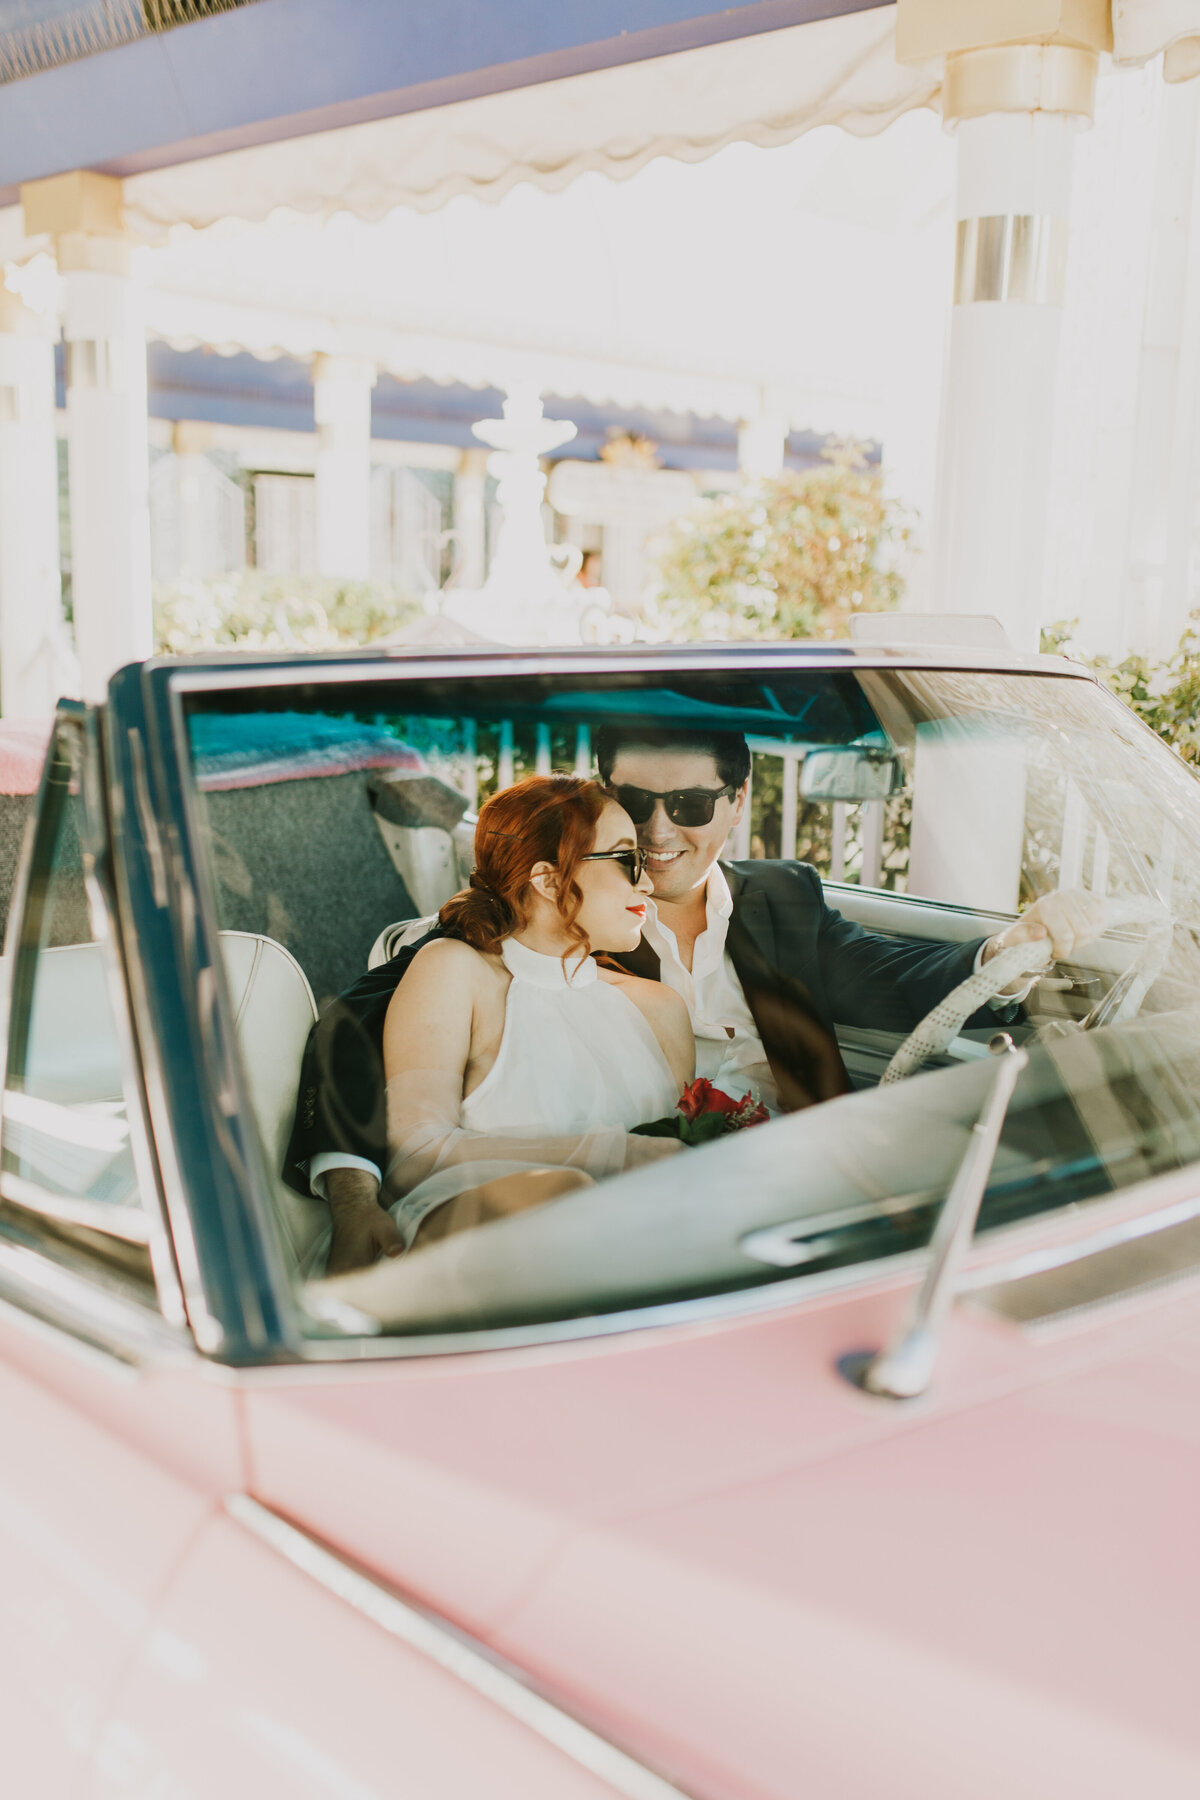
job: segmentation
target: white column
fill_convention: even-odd
[[[1004,111],[958,122],[956,282],[943,406],[934,520],[933,603],[938,612],[992,614],[1001,620],[1016,648],[1036,651],[1041,620],[1055,385],[1061,320],[1074,120],[1065,113]]]
[[[783,470],[788,428],[787,421],[780,416],[766,414],[742,423],[738,429],[738,469],[749,478],[771,478],[779,475]]]
[[[1192,562],[1197,538],[1197,503],[1200,486],[1200,184],[1197,180],[1200,110],[1200,88],[1194,82],[1185,87],[1164,86],[1160,101],[1158,152],[1154,177],[1152,241],[1138,373],[1138,392],[1134,425],[1124,645],[1166,659],[1175,649],[1194,603]]]
[[[68,456],[74,625],[85,697],[102,699],[109,677],[124,664],[149,657],[153,649],[148,496],[148,424],[145,338],[140,292],[130,273],[130,245],[121,238],[69,234],[59,241],[59,261],[64,283],[64,336],[66,343]]]
[[[459,467],[454,476],[453,515],[455,538],[455,586],[465,590],[476,590],[483,586],[486,576],[486,477],[488,453],[480,448],[463,450]]]
[[[1002,733],[934,722],[918,725],[913,780],[913,807],[906,891],[911,895],[1001,913],[1015,913],[1018,907],[1024,831],[1025,775],[1019,744]]]
[[[0,284],[0,711],[5,719],[49,718],[61,693],[78,693],[78,675],[61,608],[53,344],[47,324]]]
[[[1018,649],[1036,650],[1042,617],[1055,387],[1064,285],[1074,134],[1093,117],[1099,55],[1112,47],[1111,0],[1036,0],[1020,7],[1003,0],[897,0],[897,60],[922,66],[943,58],[942,113],[957,142],[956,253],[952,317],[943,392],[931,548],[931,601],[934,611],[996,615]]]
[[[366,579],[370,569],[370,472],[371,391],[375,381],[375,368],[368,360],[352,357],[319,355],[314,362],[313,380],[317,443],[316,466],[316,546],[318,571],[327,576]]]

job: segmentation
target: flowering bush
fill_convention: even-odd
[[[891,610],[900,602],[904,582],[897,563],[912,529],[901,508],[884,493],[881,471],[868,465],[859,447],[847,445],[826,452],[824,466],[751,482],[736,491],[697,502],[661,539],[656,560],[658,583],[654,603],[659,629],[669,636],[732,639],[762,637],[843,637],[853,612]]]
[[[1200,612],[1193,612],[1175,653],[1161,664],[1134,652],[1115,662],[1103,657],[1078,657],[1193,768],[1200,768],[1200,629]],[[1071,644],[1080,621],[1060,621],[1042,630],[1040,647],[1046,653],[1073,654]]]
[[[384,636],[419,616],[421,608],[413,598],[373,581],[348,581],[322,577],[270,575],[253,569],[208,579],[184,578],[156,586],[154,600],[156,646],[163,653],[184,654],[207,648],[285,649],[322,649],[355,646]]]

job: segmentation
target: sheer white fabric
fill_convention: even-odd
[[[441,1070],[409,1071],[388,1082],[389,1192],[399,1195],[390,1208],[408,1244],[431,1209],[485,1182],[533,1169],[576,1169],[598,1180],[662,1156],[664,1142],[630,1135],[631,1127],[670,1114],[678,1097],[678,1085],[651,1027],[626,994],[602,978],[590,957],[569,962],[536,953],[508,939],[500,952],[512,978],[507,994],[504,1029],[496,1062],[481,1084],[464,1099],[458,1079]]]

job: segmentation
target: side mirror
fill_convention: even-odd
[[[800,768],[799,789],[802,798],[809,801],[831,801],[855,804],[885,800],[904,787],[903,771],[898,758],[890,751],[858,745],[813,748],[807,753]]]

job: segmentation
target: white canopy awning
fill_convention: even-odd
[[[885,144],[825,127],[771,152],[734,144],[696,168],[658,159],[626,183],[586,174],[565,194],[549,194],[523,184],[493,206],[463,199],[429,215],[402,208],[374,225],[343,214],[329,219],[279,214],[261,223],[230,220],[204,231],[183,230],[139,253],[148,328],[178,350],[203,344],[222,352],[307,359],[320,352],[364,357],[392,376],[504,389],[519,381],[594,403],[745,420],[767,413],[813,429],[877,433],[875,397],[930,318],[942,320],[952,238],[949,224],[955,150],[934,113],[921,108],[897,120]]]
[[[1112,0],[1113,58],[1120,65],[1140,66],[1162,52],[1164,57],[1163,76],[1170,82],[1189,80],[1200,73],[1200,0]]]
[[[694,163],[739,140],[767,147],[788,142],[814,126],[833,123],[860,135],[879,133],[903,111],[929,103],[938,91],[938,73],[901,67],[894,56],[895,6],[882,7],[331,131],[262,145],[127,178],[126,213],[133,227],[153,239],[177,223],[203,228],[222,218],[261,220],[278,208],[325,217],[342,210],[373,221],[402,206],[432,212],[458,194],[497,200],[519,182],[557,191],[589,169],[621,180],[660,156]]]

